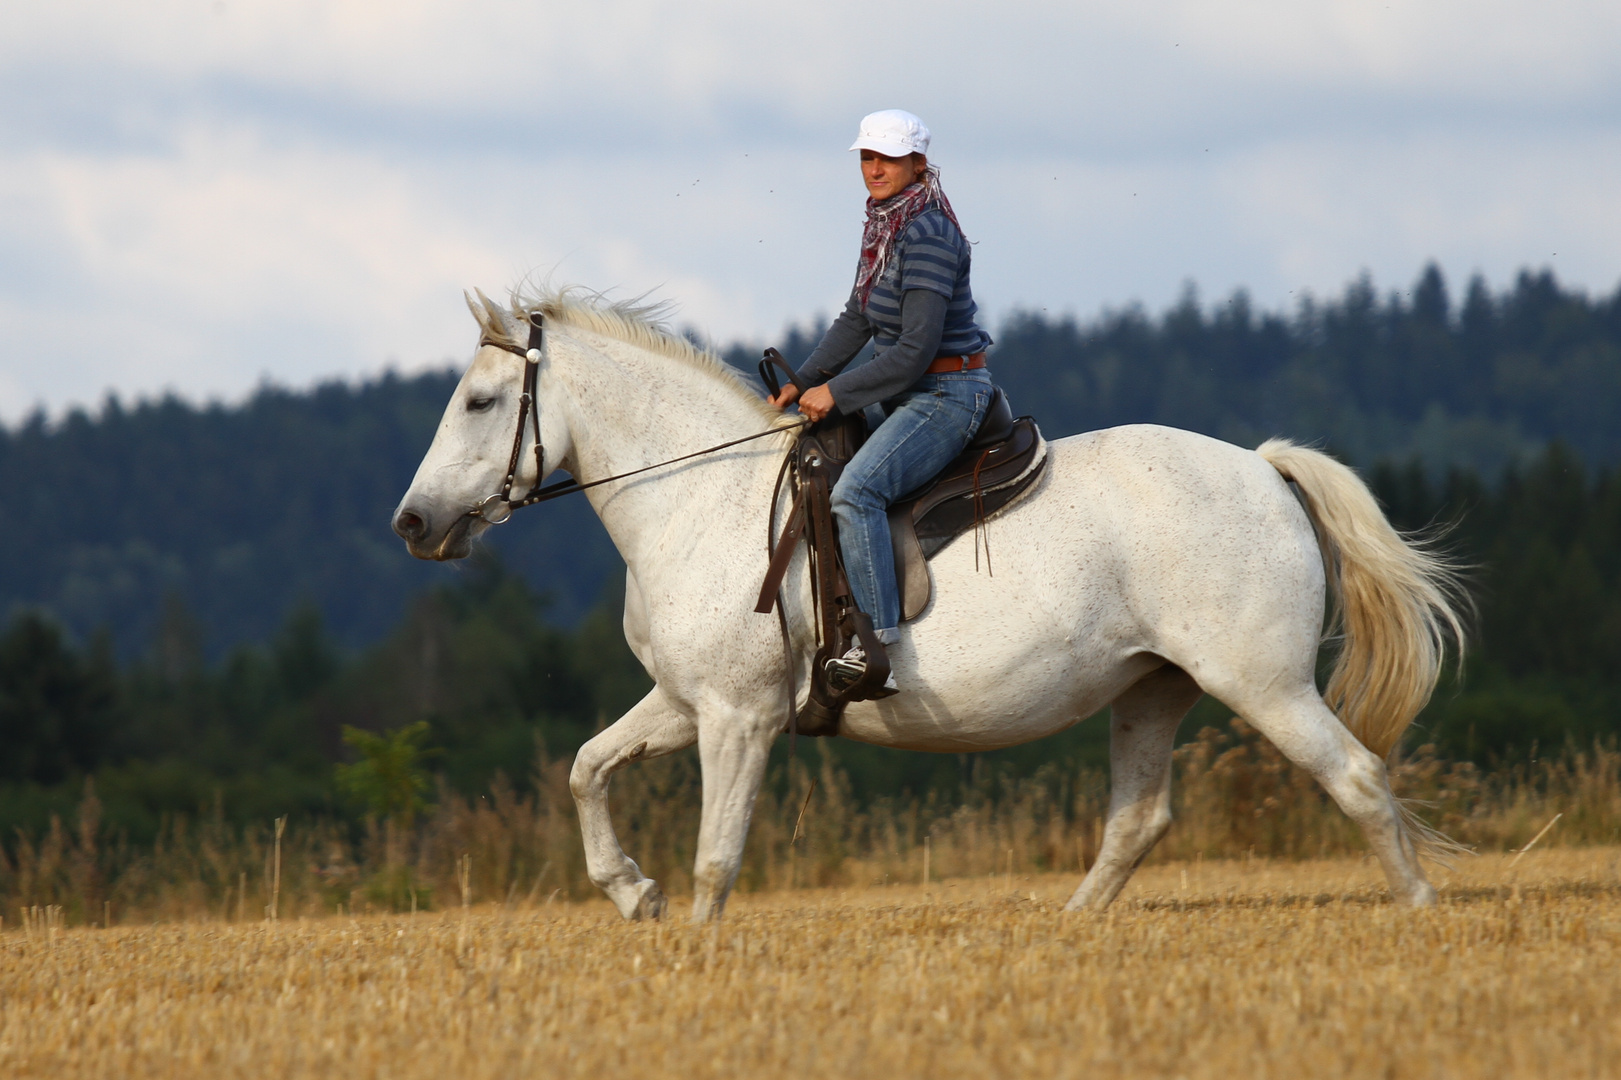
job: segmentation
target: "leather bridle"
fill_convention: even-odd
[[[479,347],[492,346],[521,357],[525,362],[522,393],[519,399],[519,413],[505,477],[500,492],[489,495],[468,512],[469,516],[478,517],[493,525],[506,521],[515,509],[541,501],[544,493],[539,484],[546,474],[537,397],[538,371],[545,347],[545,335],[543,317],[536,312],[529,317],[530,327],[527,347],[521,349],[507,342],[485,336],[480,339]],[[537,474],[534,485],[524,497],[516,501],[511,498],[518,469],[526,421],[532,421]]]
[[[501,491],[479,501],[466,515],[481,519],[492,525],[506,522],[515,510],[630,477],[809,424],[808,418],[802,418],[799,423],[782,425],[648,466],[584,483],[571,479],[543,487],[539,484],[546,474],[538,404],[538,370],[545,353],[545,334],[543,317],[538,311],[527,315],[530,326],[528,344],[524,348],[487,336],[481,337],[479,347],[492,346],[520,357],[525,361],[522,392],[519,401],[519,412],[507,469]],[[512,493],[519,467],[526,422],[532,426],[537,473],[535,483],[523,497],[513,500]]]

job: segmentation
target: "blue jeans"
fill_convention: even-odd
[[[923,376],[912,388],[884,404],[889,415],[847,465],[832,492],[831,504],[839,529],[839,542],[854,601],[866,613],[887,644],[892,642],[900,620],[900,603],[886,510],[895,501],[924,485],[962,451],[979,427],[994,392],[988,371],[983,369]]]

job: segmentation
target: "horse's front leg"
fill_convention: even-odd
[[[661,918],[667,905],[666,897],[655,881],[644,876],[636,863],[624,853],[613,827],[606,796],[612,773],[632,762],[647,760],[685,749],[697,739],[697,729],[691,720],[671,707],[657,686],[617,722],[591,739],[580,749],[571,772],[570,785],[578,810],[588,874],[592,882],[604,891],[626,919]]]
[[[762,723],[758,717],[734,708],[707,712],[699,721],[699,750],[702,770],[703,804],[694,875],[695,892],[692,922],[719,919],[739,871],[753,811],[772,746],[782,721]]]

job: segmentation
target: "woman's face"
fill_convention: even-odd
[[[915,153],[900,157],[889,157],[868,149],[861,149],[860,154],[862,174],[869,193],[875,201],[882,202],[898,194],[920,178],[927,166],[927,159],[923,154]]]

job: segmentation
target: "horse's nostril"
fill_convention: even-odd
[[[406,541],[416,541],[422,539],[427,533],[427,522],[418,514],[409,510],[401,510],[397,515],[393,523],[394,531]]]

